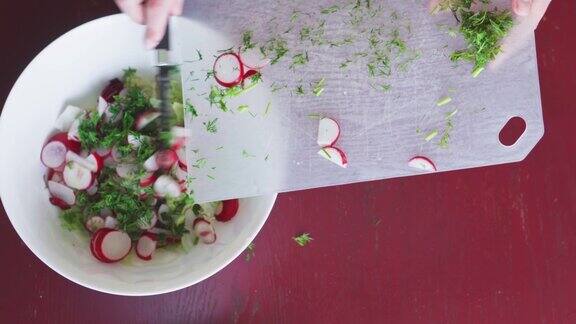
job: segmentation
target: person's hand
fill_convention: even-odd
[[[552,0],[511,0],[511,7],[513,12],[516,16],[516,22],[514,26],[502,43],[502,51],[491,64],[490,67],[496,67],[500,65],[505,61],[512,58],[525,44],[525,43],[531,36],[543,17],[551,1]],[[435,9],[442,0],[431,0],[429,3],[431,10]]]
[[[115,0],[115,1],[119,8],[137,23],[146,25],[145,46],[149,49],[154,48],[160,41],[164,35],[169,17],[173,15],[182,15],[184,0]]]
[[[494,68],[499,66],[508,59],[512,59],[515,54],[525,45],[526,41],[530,38],[545,14],[551,0],[512,0],[512,10],[517,16],[517,22],[502,43],[502,51],[491,64],[491,67]]]

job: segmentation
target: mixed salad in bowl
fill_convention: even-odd
[[[196,205],[191,193],[187,191],[186,131],[183,125],[183,110],[182,89],[178,73],[174,73],[171,90],[171,99],[173,110],[171,131],[167,133],[160,132],[158,124],[160,117],[153,83],[139,76],[135,69],[126,69],[121,79],[114,79],[101,91],[96,108],[87,110],[69,105],[56,120],[55,131],[46,141],[41,151],[41,161],[46,168],[45,180],[52,204],[60,208],[60,220],[66,229],[88,233],[91,237],[89,247],[94,257],[101,262],[110,263],[120,261],[132,251],[142,260],[151,260],[157,248],[179,245],[187,252],[198,244],[213,244],[218,239],[212,223],[216,221],[227,222],[236,215],[239,205],[238,199]]]

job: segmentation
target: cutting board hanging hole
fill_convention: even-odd
[[[499,139],[501,144],[508,147],[515,145],[520,138],[524,133],[526,129],[526,123],[524,119],[520,117],[516,116],[509,119],[508,121],[501,130],[499,134]]]

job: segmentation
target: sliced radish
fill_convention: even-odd
[[[243,66],[240,59],[238,55],[234,53],[225,53],[217,57],[213,67],[214,77],[218,84],[224,87],[233,87],[241,83],[243,79],[244,73]]]
[[[93,216],[89,218],[88,218],[85,223],[85,227],[89,232],[93,233],[102,228],[104,228],[105,222],[104,218],[103,218],[99,216]]]
[[[101,118],[107,111],[108,113],[109,104],[104,98],[100,97],[98,98],[97,111],[98,113]]]
[[[94,180],[91,186],[87,189],[86,188],[86,193],[91,196],[95,195],[98,191],[98,181],[96,180]]]
[[[116,218],[112,216],[106,216],[104,220],[105,220],[105,227],[111,229],[117,229],[118,227],[118,222]]]
[[[176,126],[172,127],[171,132],[172,138],[170,143],[171,149],[176,150],[177,150],[184,146],[189,133],[184,127],[183,127]]]
[[[186,181],[188,175],[187,171],[182,168],[181,167],[179,164],[174,164],[171,170],[172,175],[179,181]]]
[[[73,121],[69,129],[67,134],[69,139],[72,140],[76,141],[80,141],[79,133],[79,129],[81,121],[80,117],[79,119],[78,117],[77,119]]]
[[[94,248],[97,253],[102,256],[102,258],[108,262],[116,262],[121,260],[128,255],[130,251],[132,246],[130,236],[124,232],[116,230],[112,230],[102,234],[96,242]]]
[[[99,251],[96,250],[96,246],[101,244],[101,240],[103,236],[104,235],[113,230],[105,228],[104,228],[97,230],[92,236],[90,242],[90,250],[93,256],[98,260],[102,262],[107,262],[109,261],[105,260]]]
[[[128,134],[127,136],[127,140],[128,144],[135,148],[135,149],[140,147],[144,142],[148,142],[150,139],[150,137],[143,135],[139,135],[137,136],[132,134]]]
[[[74,189],[83,190],[88,189],[92,184],[95,178],[93,174],[90,169],[84,167],[78,163],[74,161],[67,162],[63,173],[64,181],[66,185]]]
[[[319,155],[326,159],[343,168],[347,168],[348,164],[347,158],[345,153],[341,150],[339,148],[333,147],[325,147],[318,151]]]
[[[153,185],[157,178],[157,176],[155,173],[151,172],[150,172],[145,175],[145,176],[141,178],[139,183],[140,185],[140,187],[145,188],[150,186]]]
[[[250,69],[261,69],[266,66],[270,64],[271,60],[258,48],[254,47],[253,48],[242,50],[239,54],[242,64]]]
[[[58,172],[63,173],[65,167],[65,163],[60,166],[56,168],[54,168],[54,171]]]
[[[147,111],[140,114],[136,117],[135,125],[135,129],[139,131],[143,129],[157,119],[161,115],[160,112],[154,111]]]
[[[48,181],[48,189],[52,197],[56,198],[63,201],[66,204],[70,206],[74,205],[76,201],[76,196],[73,190],[69,187],[63,184],[53,181]]]
[[[170,149],[166,149],[168,150],[163,150],[156,153],[156,162],[159,168],[166,170],[170,169],[178,160],[178,156],[177,156],[176,152]]]
[[[166,216],[169,212],[169,207],[165,204],[161,204],[163,205],[160,205],[157,212],[158,218],[158,219],[162,224],[166,224],[168,223],[168,219],[165,218],[168,216]]]
[[[175,179],[170,176],[166,175],[161,175],[155,182],[153,186],[155,192],[157,196],[162,198],[167,197],[171,197],[175,198],[181,196],[181,188],[179,184]]]
[[[158,220],[158,217],[154,211],[153,215],[148,223],[142,222],[141,222],[138,224],[140,229],[144,230],[148,230],[154,227],[155,227],[156,224]]]
[[[100,97],[104,99],[107,103],[111,103],[115,101],[115,96],[119,94],[124,88],[123,82],[116,78],[111,80],[108,84],[102,91],[100,95]]]
[[[144,169],[149,172],[154,172],[158,170],[160,168],[157,162],[157,153],[155,153],[146,160],[143,165]]]
[[[116,166],[116,172],[119,177],[124,178],[128,178],[134,175],[137,170],[137,166],[133,164],[121,163]]]
[[[339,137],[340,133],[340,128],[338,123],[332,118],[325,117],[321,119],[320,118],[318,132],[317,144],[322,147],[331,146],[335,144]]]
[[[59,130],[63,132],[68,132],[73,124],[84,112],[81,108],[75,107],[77,106],[68,105],[61,114],[60,114],[55,123],[55,127]]]
[[[93,153],[95,153],[104,159],[110,156],[112,150],[109,148],[97,148],[99,149],[95,149]]]
[[[214,228],[211,223],[202,218],[196,218],[193,224],[193,228],[196,235],[203,243],[208,244],[213,244],[216,240],[216,234]]]
[[[155,234],[150,233],[144,233],[139,239],[136,244],[135,250],[138,257],[141,259],[146,261],[151,260],[153,254],[156,249],[157,242]]]
[[[47,169],[47,171],[45,175],[45,181],[47,185],[48,183],[48,181],[52,181],[60,183],[63,183],[63,176],[62,172],[57,171],[53,169]]]
[[[87,169],[95,173],[99,171],[103,166],[103,161],[98,157],[94,156],[94,154],[90,154],[85,158],[73,152],[69,151],[66,155],[66,162],[74,162]]]
[[[103,168],[104,166],[104,162],[103,158],[96,153],[91,153],[84,159],[92,166],[91,171],[96,173],[100,172]]]
[[[413,168],[421,171],[428,172],[433,172],[437,171],[437,169],[434,163],[428,158],[421,156],[417,156],[409,160],[408,165]]]
[[[239,208],[239,199],[230,199],[232,200],[227,200],[220,202],[216,208],[215,213],[215,217],[217,221],[224,222],[228,222],[236,215]]]
[[[65,163],[66,157],[66,153],[69,151],[76,152],[80,152],[80,143],[68,139],[67,133],[58,133],[49,139],[47,143],[44,146],[41,152],[41,161],[46,167],[55,169],[61,167]]]
[[[185,147],[181,147],[177,149],[176,152],[178,158],[178,162],[181,168],[185,170],[187,169],[186,151]],[[184,167],[181,166],[183,165]]]
[[[60,208],[63,210],[67,210],[67,209],[71,208],[71,206],[65,203],[63,200],[56,197],[50,197],[49,200],[51,204]]]

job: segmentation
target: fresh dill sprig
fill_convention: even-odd
[[[309,244],[313,239],[310,235],[309,233],[304,233],[292,238],[299,246],[303,247]]]

